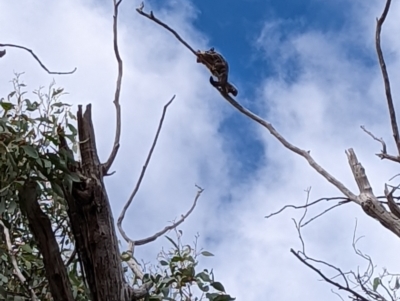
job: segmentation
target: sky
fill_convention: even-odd
[[[152,142],[163,107],[172,96],[177,95],[168,111],[160,139],[140,190],[127,213],[123,226],[132,239],[142,239],[160,230],[189,209],[197,192],[195,183],[205,189],[194,212],[179,229],[184,232],[183,241],[190,244],[199,232],[199,245],[216,255],[201,260],[201,267],[213,268],[216,277],[237,300],[341,300],[320,277],[297,260],[290,252],[291,248],[299,250],[301,245],[293,220],[301,218],[303,211],[288,210],[270,219],[263,218],[287,204],[303,205],[307,198],[306,188],[311,187],[310,201],[325,197],[341,197],[341,193],[311,168],[304,159],[286,149],[263,128],[243,116],[226,102],[208,82],[209,72],[195,61],[195,57],[168,32],[135,12],[141,1],[124,1],[120,5],[119,42],[124,68],[121,98],[122,114],[121,148],[112,169],[117,173],[105,179],[115,220],[134,187]],[[399,172],[395,165],[376,156],[381,147],[360,129],[361,125],[386,141],[390,153],[395,154],[381,74],[377,61],[374,40],[376,19],[383,11],[384,1],[340,0],[268,0],[213,1],[209,0],[145,1],[145,11],[153,10],[155,15],[175,29],[195,49],[216,48],[230,63],[230,79],[239,90],[237,101],[268,121],[293,144],[310,151],[315,160],[354,192],[358,193],[345,153],[346,149],[353,148],[364,167],[376,195],[382,195],[385,183],[398,185],[398,178],[388,181]],[[5,96],[12,90],[11,80],[16,72],[25,72],[22,78],[30,91],[47,86],[54,80],[69,93],[62,99],[74,105],[91,103],[100,159],[105,161],[111,151],[115,128],[115,111],[112,103],[118,67],[112,49],[112,2],[108,0],[14,1],[0,1],[0,43],[13,43],[32,48],[50,70],[61,71],[77,70],[73,75],[61,76],[46,74],[27,52],[7,48],[7,55],[0,60],[0,95]],[[367,263],[355,255],[352,245],[356,225],[356,237],[363,237],[356,246],[373,259],[377,276],[385,268],[394,273],[400,272],[400,264],[395,261],[400,245],[399,240],[376,221],[367,217],[356,204],[348,204],[329,212],[302,229],[308,255],[328,262],[345,270],[364,271]],[[382,44],[392,84],[395,107],[399,109],[397,98],[400,92],[397,83],[400,79],[399,3],[394,2],[383,29]],[[135,257],[152,263],[161,249],[171,247],[164,237],[155,242],[135,249]],[[309,218],[325,210],[333,202],[324,202],[308,211]]]

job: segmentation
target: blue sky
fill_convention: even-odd
[[[266,221],[264,216],[288,204],[303,204],[306,198],[305,189],[312,186],[311,199],[342,195],[301,158],[287,150],[266,131],[235,111],[208,83],[209,73],[172,35],[154,23],[138,15],[135,10],[141,2],[124,0],[121,6],[119,29],[120,48],[125,68],[121,97],[122,113],[122,138],[120,152],[113,169],[117,172],[106,180],[111,205],[116,219],[135,184],[153,138],[163,106],[176,93],[176,99],[169,109],[161,136],[141,189],[128,212],[123,226],[132,238],[140,239],[151,235],[188,210],[196,193],[194,183],[206,188],[195,211],[181,227],[187,243],[192,242],[195,234],[200,233],[200,245],[217,256],[202,260],[202,266],[214,268],[216,276],[238,300],[255,301],[266,295],[272,300],[337,300],[330,287],[294,258],[288,250],[301,247],[292,219],[301,217],[302,211],[289,211]],[[384,183],[397,184],[398,178],[389,182],[390,177],[398,173],[397,166],[375,157],[381,146],[360,130],[360,125],[364,125],[377,136],[386,139],[389,153],[394,151],[380,71],[376,62],[374,41],[375,19],[383,10],[383,3],[360,0],[247,1],[168,0],[146,2],[146,8],[176,29],[195,49],[206,49],[213,46],[227,58],[230,64],[232,82],[239,88],[238,101],[267,120],[292,143],[311,152],[315,160],[357,194],[357,189],[344,151],[352,146],[365,169],[375,193],[382,196]],[[0,95],[10,93],[13,71],[25,72],[24,80],[31,92],[41,86],[47,87],[53,79],[69,93],[64,100],[74,105],[91,103],[100,158],[105,161],[111,149],[114,132],[114,108],[112,102],[117,69],[112,47],[112,20],[111,1],[61,0],[0,1],[0,36],[3,42],[22,44],[34,50],[51,70],[68,70],[79,67],[73,76],[48,76],[27,53],[10,48],[0,62]],[[356,219],[358,223],[357,234],[366,236],[358,246],[375,260],[377,274],[384,266],[395,272],[400,271],[400,265],[391,259],[398,255],[399,241],[375,221],[366,217],[360,208],[352,203],[333,211],[306,227],[303,232],[309,254],[347,270],[365,267],[365,262],[355,255],[351,245]],[[394,3],[383,29],[382,41],[396,101],[400,88],[396,83],[400,80],[399,3]],[[136,250],[137,258],[152,262],[161,248],[169,245],[164,238]],[[309,212],[315,215],[327,207],[325,203]]]

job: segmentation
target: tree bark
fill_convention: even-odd
[[[38,202],[37,186],[36,182],[28,180],[19,192],[19,196],[21,209],[28,218],[29,226],[33,234],[38,245],[39,250],[42,255],[50,290],[54,300],[61,301],[73,301],[74,299],[72,293],[71,286],[63,260],[62,260],[58,244],[51,226],[51,223],[47,215],[42,211]]]

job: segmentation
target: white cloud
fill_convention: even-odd
[[[231,170],[235,165],[225,139],[217,129],[230,110],[208,83],[208,73],[196,63],[194,57],[165,30],[138,15],[134,10],[136,3],[122,3],[119,30],[120,51],[125,64],[122,96],[123,121],[121,150],[113,168],[118,172],[106,180],[114,215],[118,216],[138,177],[155,133],[163,106],[174,93],[178,96],[169,109],[159,143],[142,186],[124,222],[128,234],[137,239],[153,234],[189,208],[196,193],[195,183],[205,188],[197,209],[182,227],[188,242],[198,230],[201,235],[201,245],[216,255],[214,259],[205,259],[205,264],[215,267],[216,276],[238,300],[322,300],[336,300],[328,285],[318,281],[318,276],[296,260],[288,250],[301,248],[291,217],[300,217],[302,212],[288,211],[267,221],[262,217],[288,203],[303,204],[306,197],[304,189],[313,185],[311,199],[341,194],[308,166],[305,160],[286,150],[261,127],[256,133],[264,144],[266,158],[251,177],[243,180],[243,184],[234,187]],[[349,54],[349,44],[374,56],[373,41],[375,18],[383,8],[364,3],[358,11],[351,11],[353,22],[339,33],[322,33],[317,30],[290,33],[283,38],[279,35],[280,29],[287,24],[284,19],[267,23],[257,43],[266,46],[265,55],[278,71],[276,77],[264,79],[259,106],[269,121],[293,143],[310,151],[318,162],[356,193],[356,187],[343,150],[353,147],[364,166],[377,194],[382,194],[383,183],[397,172],[394,164],[382,162],[374,155],[381,147],[358,128],[364,124],[379,137],[383,136],[393,150],[380,70],[376,66],[366,66],[355,53]],[[63,71],[78,67],[78,71],[72,76],[48,76],[27,53],[10,48],[1,62],[2,96],[11,89],[3,84],[11,79],[13,70],[26,72],[24,79],[30,89],[48,85],[53,78],[71,94],[64,99],[75,104],[92,103],[98,145],[101,158],[106,159],[112,147],[115,115],[112,103],[117,70],[112,48],[112,15],[110,3],[97,7],[94,1],[12,1],[1,3],[0,35],[3,42],[18,43],[33,49],[50,69]],[[353,253],[350,246],[356,217],[359,221],[358,235],[366,235],[360,246],[374,258],[379,266],[396,267],[390,259],[396,257],[396,238],[376,222],[364,216],[360,208],[350,204],[329,213],[304,229],[308,253],[349,270],[362,263]],[[191,25],[197,9],[179,1],[172,2],[168,10],[157,12],[158,16],[167,21],[197,48],[206,48],[207,38]],[[395,3],[384,29],[383,40],[395,96],[399,91],[395,84],[399,78],[398,41],[395,37],[399,26],[395,16],[400,13]],[[162,239],[154,244],[136,250],[138,256],[150,261],[166,242]],[[296,60],[296,76],[288,75],[287,63]]]

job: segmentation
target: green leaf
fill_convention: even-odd
[[[76,135],[77,134],[77,130],[73,125],[68,123],[67,126],[73,135]]]
[[[8,111],[14,108],[14,105],[12,103],[6,102],[1,102],[0,104],[2,108],[6,111]]]
[[[378,287],[381,282],[379,277],[375,277],[377,278],[374,278],[373,283],[373,291],[376,291]]]
[[[237,298],[233,298],[229,295],[219,295],[212,300],[217,301],[232,301],[236,299]]]
[[[200,281],[198,281],[196,282],[199,288],[202,292],[208,292],[209,290],[209,286],[205,284]]]
[[[204,272],[200,272],[202,273],[198,273],[195,277],[197,280],[197,278],[200,279],[205,282],[211,282],[211,280],[208,274]]]
[[[13,97],[16,93],[16,91],[12,91],[14,92],[9,93],[8,98],[9,99]]]
[[[224,286],[219,282],[212,282],[211,285],[214,289],[219,290],[217,291],[225,292]]]
[[[21,249],[25,252],[30,253],[34,252],[33,251],[29,244],[25,244],[21,246]]]
[[[74,182],[81,182],[81,180],[78,175],[78,174],[74,172],[69,172],[71,173],[66,173],[65,176],[67,178]]]
[[[14,213],[15,210],[17,206],[16,202],[13,200],[11,201],[10,202],[10,203],[8,207],[8,211],[12,213]]]
[[[62,189],[57,183],[53,182],[51,182],[51,185],[54,192],[59,196],[63,198],[64,198],[64,194]]]
[[[35,101],[36,102],[31,103],[28,99],[25,100],[27,107],[27,111],[33,111],[37,110],[38,106],[39,108],[39,103]]]
[[[179,249],[178,245],[170,238],[171,237],[165,236],[174,246],[178,251]]]
[[[28,156],[32,158],[36,159],[40,156],[39,155],[35,148],[30,145],[25,145],[21,146],[21,147]]]
[[[52,97],[53,97],[63,92],[64,89],[63,88],[59,88],[57,89],[53,89]],[[52,105],[55,106],[57,104],[59,103],[57,103]]]
[[[4,211],[5,213],[5,201],[4,199],[0,199],[0,216]]]
[[[68,114],[69,118],[74,119],[72,120],[76,120],[76,117],[72,112],[68,111]]]
[[[207,251],[202,251],[201,253],[202,255],[207,257],[211,256],[215,256],[213,254]]]
[[[168,266],[168,262],[164,260],[160,260],[160,262],[159,263],[163,266]]]

